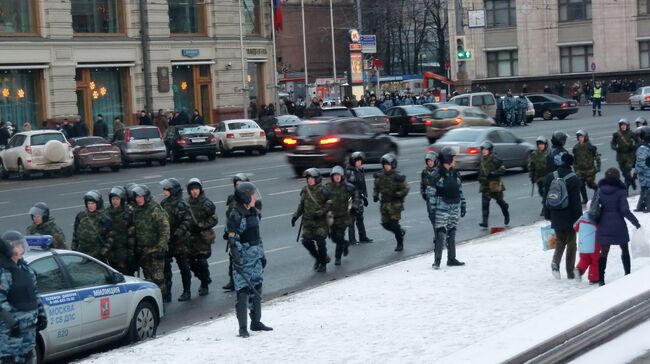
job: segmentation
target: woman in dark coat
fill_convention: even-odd
[[[624,218],[631,222],[638,230],[640,227],[640,223],[630,210],[627,199],[627,188],[620,178],[620,173],[618,169],[614,168],[609,168],[605,174],[605,178],[599,181],[598,190],[601,208],[598,227],[596,235],[596,240],[601,246],[601,250],[599,260],[600,285],[604,285],[604,278],[608,255],[611,245],[620,245],[622,253],[621,257],[624,270],[626,275],[630,273],[630,258],[628,244],[630,239]]]

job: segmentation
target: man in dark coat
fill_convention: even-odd
[[[551,220],[551,226],[555,231],[557,241],[551,266],[553,277],[560,279],[559,265],[566,247],[566,263],[567,279],[575,279],[574,269],[575,265],[576,245],[576,234],[572,226],[582,214],[582,209],[580,193],[580,189],[581,183],[578,177],[573,173],[572,166],[574,161],[572,155],[567,152],[563,152],[555,157],[556,170],[557,174],[553,173],[548,174],[546,178],[544,191],[548,191],[554,178],[565,178],[566,190],[568,197],[568,205],[564,208],[557,207],[553,208],[547,205],[547,196],[543,196],[544,215],[546,220]]]
[[[140,113],[139,121],[139,125],[153,125],[152,121],[148,114],[145,110],[142,110]]]
[[[94,125],[93,132],[93,136],[97,136],[101,137],[105,139],[108,139],[108,127],[106,123],[103,118],[103,114],[98,114],[97,119],[97,120]]]
[[[555,157],[563,153],[569,153],[565,148],[565,146],[568,136],[565,132],[561,131],[555,131],[552,136],[551,141],[551,148],[547,154],[546,159],[548,171],[551,172],[557,170],[558,166],[555,161]]]
[[[204,125],[204,120],[202,116],[200,114],[198,109],[194,109],[193,115],[191,120],[192,124],[197,124]]]

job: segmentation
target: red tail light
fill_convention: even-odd
[[[233,133],[227,133],[226,136],[227,139],[234,139],[234,137],[235,137]]]
[[[266,135],[267,134],[263,131],[261,131],[260,134],[261,137],[265,137]]]
[[[274,133],[277,134],[282,134],[282,132],[280,128],[279,127],[275,127],[274,129]]]
[[[560,107],[562,108],[566,108],[570,106],[568,104],[567,102],[563,102]]]
[[[644,99],[646,101],[650,101],[650,96],[645,96]]]
[[[125,136],[125,141],[127,144],[130,140],[130,129],[126,129]]]
[[[283,141],[284,144],[289,145],[295,145],[297,144],[297,140],[293,138],[284,138]]]
[[[31,146],[27,145],[24,148],[26,153],[30,154],[32,153],[32,149]]]
[[[425,121],[425,125],[427,126],[431,126],[432,122],[430,119],[426,119]]]
[[[468,148],[466,152],[471,155],[475,155],[479,154],[479,152],[478,148],[477,148],[472,147]]]
[[[410,116],[408,120],[411,123],[416,123],[418,121],[416,117],[414,116]]]
[[[178,145],[186,145],[187,143],[187,139],[183,138],[178,138],[176,141]]]
[[[323,145],[329,145],[338,143],[340,139],[336,137],[330,137],[328,138],[324,138],[320,140],[320,144]]]
[[[217,141],[215,136],[211,136],[209,141],[211,145],[212,144],[217,144]]]
[[[455,123],[458,124],[462,123],[463,119],[459,117],[456,117],[454,120]]]

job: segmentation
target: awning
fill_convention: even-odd
[[[215,61],[211,60],[199,60],[195,61],[173,61],[171,62],[172,66],[176,66],[195,65],[210,65],[215,64]]]
[[[111,68],[120,67],[131,67],[135,66],[135,63],[81,63],[76,65],[76,68],[84,68],[107,67]]]
[[[49,68],[49,64],[30,64],[24,65],[26,64],[15,65],[7,64],[3,64],[1,65],[0,66],[0,70],[20,70],[41,69],[45,69]]]

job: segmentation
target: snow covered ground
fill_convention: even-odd
[[[503,233],[475,240],[458,248],[458,258],[468,263],[465,267],[447,268],[443,256],[443,268],[437,272],[431,268],[432,254],[428,254],[290,296],[276,299],[263,305],[263,322],[276,330],[262,333],[251,332],[249,339],[236,338],[238,326],[234,314],[180,330],[141,344],[91,356],[83,362],[100,364],[156,362],[163,363],[190,361],[194,363],[229,362],[273,363],[282,361],[300,363],[366,363],[370,362],[399,363],[429,362],[453,353],[511,326],[597,288],[586,283],[565,279],[567,273],[561,270],[563,280],[554,280],[549,269],[553,251],[543,252],[541,248],[540,223],[531,226],[513,229]],[[623,276],[618,248],[611,251],[606,280],[610,282]],[[648,258],[633,260],[632,271],[650,263]],[[650,226],[650,214],[639,214],[641,224]],[[306,270],[296,274],[317,274]]]

